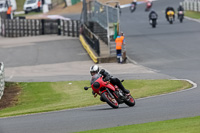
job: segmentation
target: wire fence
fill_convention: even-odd
[[[111,6],[107,5],[105,5],[97,1],[90,1],[88,4],[88,21],[93,21],[98,23],[105,29],[107,29],[109,23],[118,23],[119,19],[119,12],[118,8],[115,8]]]

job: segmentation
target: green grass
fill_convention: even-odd
[[[104,104],[99,99],[99,95],[97,98],[93,98],[91,88],[87,91],[83,90],[84,86],[89,86],[89,81],[68,81],[64,82],[43,82],[21,83],[17,83],[22,89],[20,94],[18,96],[18,101],[16,105],[2,110],[0,110],[0,117],[12,116],[26,114],[44,112],[59,110],[66,109],[82,107],[93,105]],[[123,83],[126,88],[130,90],[133,97],[137,99],[139,98],[167,93],[184,89],[188,88],[192,86],[191,84],[185,81],[180,80],[127,80]]]
[[[185,13],[185,17],[186,16],[196,19],[200,19],[200,12],[188,11],[186,11]]]
[[[153,122],[141,124],[129,125],[125,126],[121,126],[110,128],[94,130],[79,132],[80,133],[123,133],[121,132],[126,133],[199,133],[200,131],[200,116],[198,116],[196,117],[186,118],[169,120],[163,121]]]

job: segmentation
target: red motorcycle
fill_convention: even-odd
[[[152,6],[152,2],[148,2],[146,3],[146,7],[145,11],[149,11],[150,10]]]
[[[97,97],[95,96],[100,95],[101,98],[100,98],[103,102],[107,102],[107,104],[111,106],[113,108],[117,108],[120,106],[118,105],[123,103],[127,104],[129,106],[133,106],[135,105],[135,101],[133,97],[129,94],[126,94],[117,86],[112,85],[109,81],[105,81],[103,80],[103,76],[99,77],[91,86],[92,87],[84,87],[85,90],[88,90],[88,88],[92,88],[93,92],[95,93],[94,97]],[[123,82],[122,80],[121,82]]]

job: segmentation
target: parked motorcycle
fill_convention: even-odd
[[[167,12],[168,20],[170,24],[173,24],[174,18],[174,12],[170,10],[170,11]]]
[[[178,11],[178,18],[181,24],[183,22],[184,16],[184,12],[182,11]]]
[[[121,104],[124,103],[131,107],[135,105],[135,101],[133,97],[132,98],[131,94],[125,94],[119,87],[115,85],[116,86],[112,85],[109,81],[105,81],[104,82],[103,77],[99,77],[91,86],[92,87],[84,87],[85,90],[89,90],[87,89],[92,88],[94,95],[95,98],[98,95],[100,95],[100,99],[104,102],[105,102],[113,108],[118,108],[120,103]],[[121,82],[123,82],[122,80]]]
[[[136,5],[135,4],[131,4],[130,9],[131,13],[133,13],[135,11],[136,7]]]
[[[152,5],[152,3],[151,2],[147,2],[146,5],[145,11],[149,11],[151,9]]]

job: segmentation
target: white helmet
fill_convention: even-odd
[[[137,2],[137,0],[133,0],[133,2]]]
[[[94,73],[92,72],[98,73],[99,72],[99,68],[98,65],[94,65],[90,67],[90,73]]]

